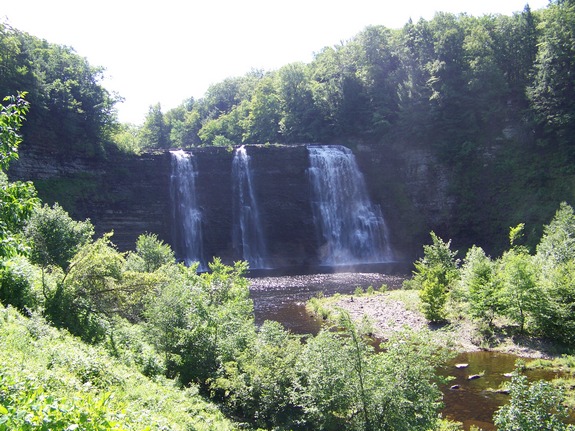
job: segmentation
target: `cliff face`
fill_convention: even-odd
[[[316,244],[306,171],[308,167],[307,152],[305,146],[273,147],[252,146],[248,150],[256,199],[259,204],[260,221],[271,265],[275,267],[308,265],[314,263]],[[233,210],[233,190],[232,165],[234,153],[223,148],[199,148],[192,151],[197,163],[196,187],[197,191],[197,202],[201,212],[204,243],[204,257],[210,260],[217,255],[228,263],[242,258],[233,247],[233,230],[238,217]]]
[[[29,180],[33,181],[43,202],[50,204],[57,202],[75,219],[82,220],[89,218],[94,225],[97,235],[114,230],[113,241],[121,250],[133,249],[137,238],[143,232],[155,233],[166,242],[171,241],[170,224],[171,207],[169,197],[170,161],[169,154],[146,154],[139,157],[117,154],[107,160],[97,157],[69,157],[37,151],[33,148],[24,148],[20,155],[20,159],[12,164],[9,173],[10,180]]]
[[[113,242],[122,250],[132,249],[138,236],[145,232],[154,233],[167,243],[175,245],[178,233],[173,224],[173,210],[170,195],[171,156],[168,152],[131,156],[118,154],[105,160],[96,158],[63,158],[32,151],[23,151],[20,160],[12,165],[10,179],[33,180],[43,201],[50,204],[57,201],[76,219],[90,218],[98,234],[114,230]],[[453,200],[449,196],[449,176],[425,150],[399,154],[386,154],[366,148],[354,148],[359,166],[364,175],[372,201],[381,206],[391,234],[392,247],[398,259],[411,261],[428,237],[429,230],[434,230],[440,234],[448,229]],[[303,266],[317,265],[319,246],[313,219],[308,175],[309,161],[306,146],[273,146],[248,146],[255,193],[259,205],[261,225],[267,245],[269,260],[272,267]],[[224,148],[197,148],[193,152],[197,165],[197,202],[202,215],[204,257],[209,260],[216,255],[228,264],[241,258],[233,247],[232,234],[237,217],[233,211],[232,164],[234,153]]]
[[[451,228],[457,203],[451,192],[452,174],[429,150],[412,148],[383,152],[376,148],[359,146],[354,151],[359,166],[365,177],[369,193],[375,203],[379,204],[391,229],[392,243],[397,257],[401,260],[413,261],[416,255],[422,252],[422,244],[429,243],[429,232],[433,230],[442,237],[449,239],[453,233]]]

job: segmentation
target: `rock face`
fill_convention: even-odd
[[[302,146],[279,147],[273,146],[265,147],[253,146],[248,148],[255,192],[259,206],[261,226],[267,245],[270,264],[274,267],[298,266],[314,264],[316,251],[314,226],[309,195],[307,176],[308,161],[306,148]],[[198,171],[196,181],[198,204],[202,213],[204,242],[204,256],[210,261],[212,257],[217,256],[228,262],[242,258],[233,251],[232,234],[237,216],[233,212],[232,170],[233,152],[222,148],[198,148],[192,152],[196,158]]]
[[[50,204],[57,201],[76,219],[90,218],[98,234],[114,230],[113,242],[122,250],[132,249],[138,236],[144,232],[155,233],[162,240],[172,245],[176,243],[177,230],[173,226],[174,215],[170,195],[171,155],[168,151],[145,154],[139,156],[116,154],[106,157],[61,157],[23,148],[19,162],[13,163],[9,175],[12,180],[33,180],[43,201]],[[380,205],[389,227],[392,247],[398,260],[412,261],[431,229],[439,233],[449,224],[450,207],[454,204],[448,193],[449,177],[425,151],[397,154],[386,154],[367,148],[353,148],[359,166],[365,177],[370,197],[374,203]],[[308,173],[309,163],[308,151],[305,145],[287,146],[247,146],[264,235],[272,267],[306,267],[318,264],[319,245],[312,213]],[[233,247],[232,234],[236,217],[233,212],[232,163],[234,152],[224,148],[197,148],[192,151],[197,163],[196,197],[202,216],[204,256],[208,261],[217,256],[227,263],[240,259]]]
[[[170,222],[171,206],[169,198],[170,160],[168,153],[146,154],[138,157],[120,154],[116,154],[106,159],[101,157],[66,158],[25,149],[20,153],[20,159],[11,166],[9,176],[11,180],[29,180],[33,181],[43,202],[50,204],[57,202],[75,219],[82,220],[89,218],[94,225],[97,235],[114,230],[112,241],[122,250],[133,249],[137,237],[144,232],[157,234],[161,239],[167,242],[171,240]]]

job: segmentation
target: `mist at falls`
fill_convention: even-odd
[[[372,204],[368,196],[364,179],[358,167],[353,154],[348,148],[341,146],[308,146],[310,161],[309,175],[312,189],[312,206],[321,252],[320,257],[322,265],[347,265],[386,262],[392,260],[392,253],[388,241],[387,227],[380,208]]]
[[[195,262],[199,262],[199,269],[205,269],[206,265],[203,255],[202,224],[202,215],[196,199],[196,184],[197,168],[193,154],[182,151],[171,151],[172,169],[170,185],[170,189],[173,206],[173,239],[177,256],[189,266]]]
[[[250,166],[250,159],[244,146],[240,146],[235,152],[232,164],[233,194],[233,210],[234,218],[233,243],[234,249],[240,257],[250,263],[250,268],[257,269],[262,269],[266,268],[266,259],[267,255],[259,208],[254,188],[252,172]]]

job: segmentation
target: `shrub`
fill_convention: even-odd
[[[564,424],[568,414],[567,409],[563,404],[564,398],[561,390],[553,387],[549,382],[540,381],[529,384],[526,377],[516,370],[509,386],[511,399],[509,403],[500,408],[494,416],[494,423],[500,431],[560,431],[575,430],[575,426]]]
[[[38,268],[34,267],[25,257],[17,256],[3,262],[0,268],[0,302],[6,305],[11,305],[22,311],[28,312],[37,308],[40,302],[41,277]]]

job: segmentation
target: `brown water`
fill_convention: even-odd
[[[321,327],[321,323],[308,314],[305,309],[305,302],[312,297],[321,293],[327,296],[337,293],[347,294],[352,292],[358,287],[366,289],[370,286],[377,288],[386,283],[390,289],[400,288],[403,281],[407,276],[403,274],[361,273],[339,273],[269,277],[259,277],[250,279],[250,289],[255,311],[256,323],[261,324],[265,320],[276,320],[295,333],[302,334],[310,333],[315,335]],[[504,374],[512,372],[519,357],[508,354],[481,351],[460,354],[447,364],[440,372],[444,376],[452,376],[453,380],[441,388],[444,394],[444,417],[463,423],[466,430],[475,425],[486,431],[495,430],[492,421],[493,414],[500,406],[508,401],[508,395],[494,392],[508,379]],[[552,379],[554,374],[539,371],[528,372],[529,380]],[[468,381],[468,375],[481,374],[481,378]],[[457,369],[454,364],[466,363],[469,367]],[[459,389],[449,389],[454,385],[459,385]]]
[[[256,323],[260,324],[267,320],[272,320],[280,322],[288,329],[295,333],[302,334],[317,334],[322,324],[305,311],[305,302],[316,295],[321,294],[328,296],[338,293],[346,294],[353,293],[356,288],[360,287],[365,290],[370,286],[378,290],[384,283],[390,288],[400,288],[402,283],[406,276],[377,273],[351,273],[331,273],[269,277],[256,277],[250,279],[250,290],[254,305]]]
[[[440,373],[444,376],[450,376],[454,378],[443,389],[445,407],[442,414],[450,419],[462,422],[467,431],[472,424],[486,431],[497,429],[493,426],[492,418],[497,409],[510,400],[508,395],[495,392],[511,379],[504,375],[514,371],[517,360],[522,359],[515,355],[493,352],[480,351],[460,354],[448,363]],[[527,371],[527,376],[530,381],[543,379],[549,380],[556,376],[552,373],[539,370]],[[468,380],[470,375],[481,375],[479,379]],[[454,364],[469,364],[466,368],[457,368]],[[454,385],[458,385],[459,389],[449,389]],[[524,362],[528,363],[529,359],[523,358]]]

